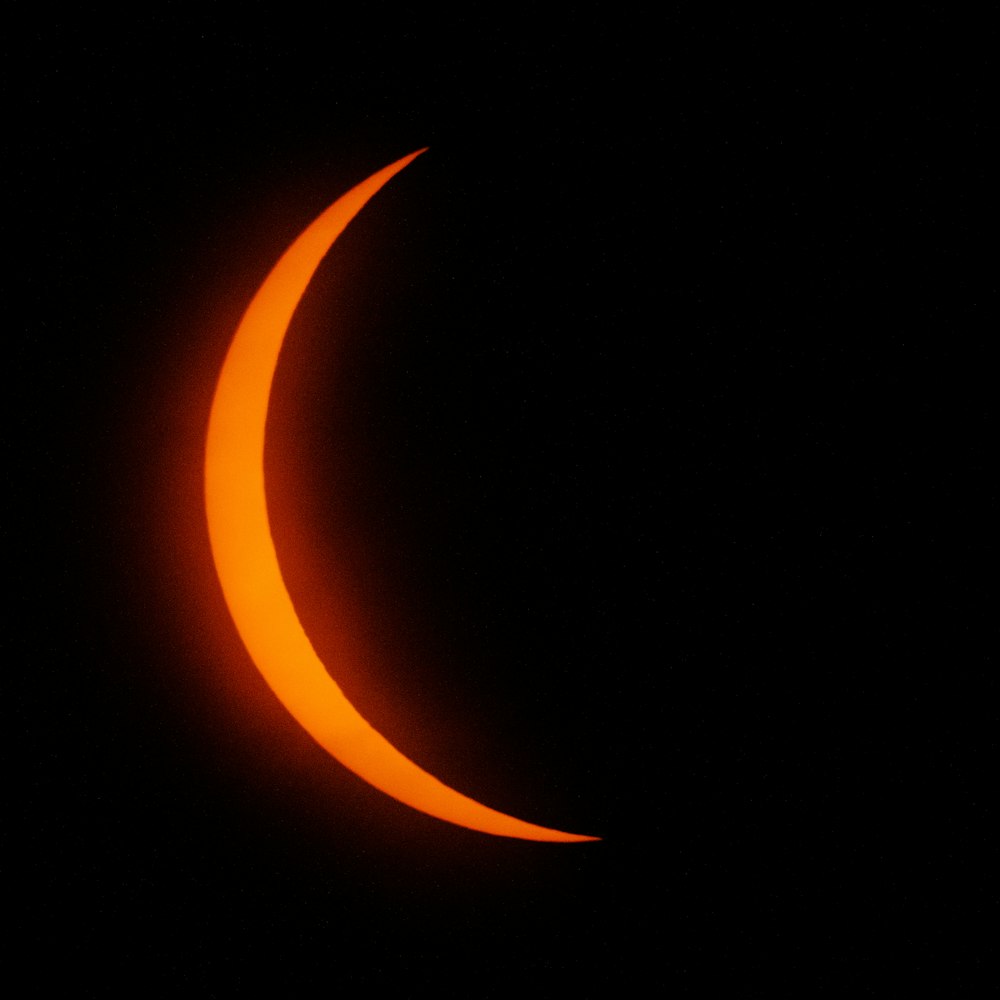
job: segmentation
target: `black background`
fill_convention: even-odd
[[[979,978],[984,789],[975,770],[987,730],[986,588],[994,491],[987,477],[987,424],[993,412],[981,191],[985,65],[975,26],[919,6],[904,23],[835,17],[628,15],[622,7],[545,19],[507,9],[466,15],[261,12],[38,17],[6,40],[14,137],[11,290],[16,408],[10,424],[15,599],[7,675],[16,692],[15,815],[15,949],[42,993],[57,979],[84,996],[115,990],[212,996],[378,988],[484,997],[523,987],[543,995],[611,996],[640,987],[769,996],[879,992],[909,972],[951,996]],[[365,714],[410,756],[464,792],[525,819],[605,838],[593,845],[535,845],[470,833],[400,807],[339,768],[274,703],[236,639],[211,574],[200,504],[200,450],[214,379],[241,311],[277,256],[324,206],[381,166],[423,145],[431,148],[375,198],[329,255],[296,319],[278,375],[268,456],[277,539],[305,622],[321,646],[325,574],[340,567],[372,655],[338,679]]]

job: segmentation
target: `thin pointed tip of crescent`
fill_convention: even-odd
[[[541,836],[513,834],[513,836],[525,839],[561,843],[586,843],[603,841],[603,838],[590,835],[575,834],[547,828],[540,828],[545,833]],[[502,833],[501,836],[512,836],[508,833]]]

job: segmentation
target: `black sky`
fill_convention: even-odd
[[[990,684],[984,640],[991,517],[987,432],[995,407],[985,311],[995,280],[986,273],[982,194],[986,63],[973,25],[922,7],[905,24],[841,17],[630,17],[620,8],[573,16],[292,13],[44,17],[8,40],[13,217],[14,413],[10,420],[15,598],[8,673],[17,697],[11,773],[16,788],[17,950],[39,982],[70,979],[81,996],[122,988],[201,996],[382,987],[480,997],[529,986],[541,995],[622,996],[646,979],[662,990],[770,996],[881,992],[904,971],[946,988],[978,977],[983,787],[977,783]],[[276,529],[302,558],[299,599],[321,617],[327,546],[349,536],[352,585],[369,611],[372,672],[347,680],[365,712],[421,762],[468,793],[525,818],[604,837],[602,844],[565,848],[485,838],[412,813],[340,771],[272,702],[231,634],[199,545],[197,450],[217,365],[240,312],[275,258],[323,206],[381,166],[422,145],[431,149],[381,193],[333,251],[293,330],[302,351],[282,368],[286,406],[268,462],[297,470],[280,503],[304,512]]]

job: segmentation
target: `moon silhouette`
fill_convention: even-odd
[[[563,832],[530,823],[485,806],[449,787],[408,759],[362,717],[327,671],[301,625],[283,580],[269,525],[264,474],[264,436],[273,375],[290,320],[317,267],[336,239],[372,196],[425,150],[419,150],[383,168],[339,198],[309,225],[281,257],[252,300],[237,329],[222,368],[211,408],[205,456],[205,498],[211,551],[227,605],[246,649],[270,688],[301,726],[336,760],[382,792],[422,812],[463,827],[496,835],[537,841],[580,842],[599,838]]]

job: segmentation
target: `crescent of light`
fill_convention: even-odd
[[[263,466],[265,427],[273,375],[289,322],[316,268],[339,235],[373,195],[424,150],[419,150],[380,170],[337,200],[296,239],[272,270],[252,300],[236,332],[220,374],[209,421],[205,466],[206,507],[211,548],[225,598],[237,629],[249,653],[266,682],[295,719],[335,759],[375,787],[403,803],[440,819],[490,834],[539,841],[579,842],[599,839],[567,833],[532,824],[487,807],[450,788],[406,758],[359,714],[321,663],[301,625],[283,581],[269,526]]]

